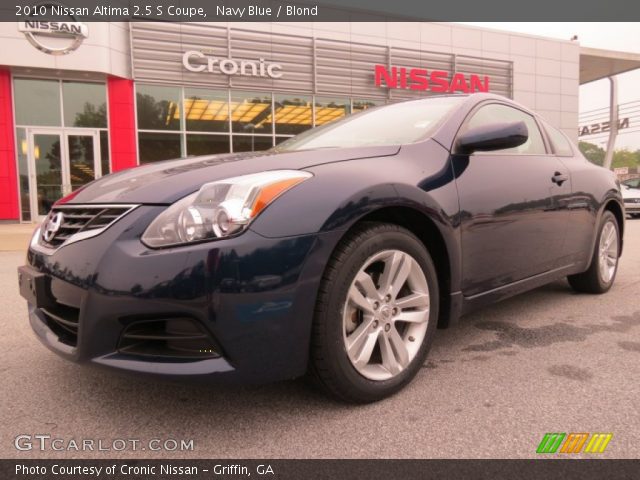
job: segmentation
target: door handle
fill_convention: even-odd
[[[561,186],[563,182],[567,181],[569,178],[569,176],[556,171],[552,177],[551,178],[552,182],[558,185],[559,186]]]

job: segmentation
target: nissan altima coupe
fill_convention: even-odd
[[[587,162],[566,136],[532,112],[505,98],[488,94],[433,97],[374,108],[302,134],[268,151],[181,159],[151,164],[103,177],[57,202],[32,238],[25,266],[19,268],[20,291],[28,302],[29,320],[38,338],[53,351],[69,360],[170,378],[263,383],[309,375],[329,393],[348,402],[368,402],[382,399],[407,385],[423,364],[437,328],[449,327],[470,310],[565,277],[576,291],[601,295],[613,285],[621,252],[625,213],[619,185],[611,172]]]

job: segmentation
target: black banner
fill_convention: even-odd
[[[111,480],[167,480],[185,478],[196,480],[217,479],[259,478],[280,480],[351,479],[383,480],[396,479],[471,480],[528,479],[560,480],[579,479],[636,480],[640,471],[640,460],[550,459],[541,458],[526,460],[228,460],[128,460],[124,459],[110,460],[0,460],[0,479],[5,480],[65,480],[88,479]]]
[[[578,2],[549,0],[537,0],[533,2],[514,2],[510,0],[469,0],[456,2],[411,0],[298,0],[56,0],[18,0],[10,2],[6,0],[0,8],[0,21],[137,21],[278,22],[319,22],[396,21],[632,21],[640,18],[640,3],[627,0],[582,0]]]

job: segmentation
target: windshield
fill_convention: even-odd
[[[291,151],[324,148],[336,148],[406,144],[415,142],[424,137],[456,106],[466,97],[460,96],[443,96],[414,101],[393,104],[365,111],[345,118],[339,121],[309,130],[284,142],[275,148],[276,151]]]

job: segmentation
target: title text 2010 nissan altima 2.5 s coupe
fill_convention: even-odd
[[[43,344],[70,360],[169,377],[262,382],[294,378],[310,372],[329,393],[348,402],[371,402],[389,395],[406,385],[423,364],[437,327],[444,328],[472,309],[566,276],[575,291],[605,293],[614,281],[622,246],[624,211],[619,185],[611,172],[588,163],[565,136],[536,115],[509,100],[489,94],[442,96],[382,106],[302,134],[269,151],[182,159],[148,165],[104,177],[56,203],[31,240],[27,265],[19,268],[20,292],[28,300],[31,325]]]

